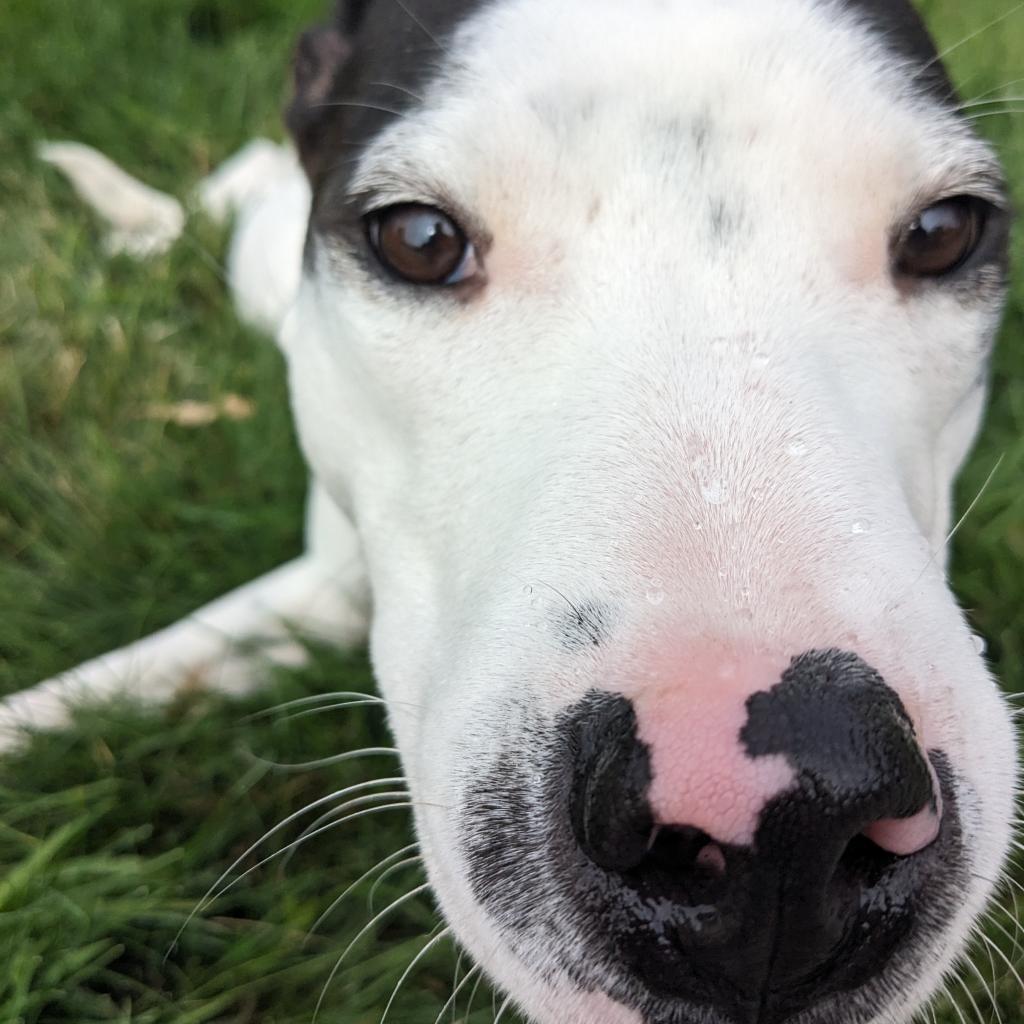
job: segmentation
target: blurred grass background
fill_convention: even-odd
[[[95,145],[145,181],[180,195],[256,133],[278,136],[289,52],[298,30],[324,13],[322,0],[9,0],[0,10],[0,667],[0,695],[145,634],[299,552],[305,475],[290,423],[281,361],[273,345],[236,323],[221,277],[227,233],[197,217],[167,256],[143,263],[105,254],[99,228],[58,175],[33,159],[38,140],[71,138]],[[308,1022],[340,952],[377,911],[423,882],[417,866],[402,856],[372,895],[366,883],[307,941],[307,932],[334,897],[380,860],[412,843],[404,811],[396,808],[357,820],[255,870],[189,923],[171,956],[164,956],[196,902],[229,864],[270,828],[307,804],[347,785],[398,774],[393,760],[365,760],[299,772],[272,767],[389,742],[379,710],[363,707],[286,721],[247,716],[285,700],[330,690],[373,690],[365,656],[316,652],[309,670],[279,674],[264,693],[238,702],[192,691],[161,712],[119,706],[84,714],[66,734],[40,737],[24,755],[0,763],[0,1024],[55,1022]],[[983,439],[961,481],[961,508],[972,500],[1000,456],[1001,468],[956,539],[954,583],[1008,690],[1024,693],[1024,288],[1017,284],[995,361],[993,400]],[[1009,16],[952,51],[948,60],[966,98],[1024,96],[1024,7],[1001,0],[930,0],[921,4],[942,46],[950,46],[1003,15]],[[405,967],[438,924],[429,899],[416,896],[367,934],[329,987],[319,1019],[327,1024],[376,1024]],[[985,940],[937,1013],[943,1024],[996,1020],[1024,1024],[1021,987],[1002,958],[1022,967],[1012,887]],[[446,1009],[459,963],[442,942],[401,989],[388,1018],[394,1024],[432,1024],[436,1018],[493,1022],[497,1001],[471,977]],[[974,109],[1006,161],[1018,198],[1024,194],[1024,121],[1024,99]],[[147,414],[154,405],[191,400],[215,403],[237,394],[252,414],[188,429]],[[309,818],[272,836],[260,853],[285,851]]]

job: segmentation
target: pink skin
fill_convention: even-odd
[[[638,737],[650,750],[652,778],[648,799],[658,825],[686,825],[701,829],[719,844],[752,845],[760,817],[765,804],[795,786],[796,774],[785,755],[749,756],[740,742],[740,733],[747,720],[746,700],[754,693],[769,690],[778,680],[790,661],[761,655],[723,657],[710,654],[704,657],[689,657],[685,679],[676,677],[672,685],[640,690],[633,698],[638,721]],[[898,855],[910,855],[929,845],[938,835],[941,813],[926,807],[910,818],[875,821],[863,833],[880,847]],[[940,792],[933,773],[934,793]]]
[[[932,790],[935,795],[935,809],[926,806],[913,816],[902,819],[883,819],[873,823],[863,830],[863,834],[882,849],[895,854],[905,856],[918,852],[928,846],[938,837],[942,816],[941,787],[930,760],[928,765],[932,780]]]
[[[753,759],[742,748],[738,735],[747,721],[746,699],[756,692],[769,689],[779,678],[787,663],[760,656],[724,660],[712,657],[691,659],[687,678],[665,689],[645,690],[634,699],[638,723],[638,737],[650,750],[652,779],[648,798],[657,823],[698,827],[719,843],[750,846],[754,838],[760,812],[766,803],[795,785],[795,772],[782,754]]]

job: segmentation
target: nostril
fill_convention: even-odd
[[[936,840],[940,832],[943,812],[940,784],[934,766],[929,758],[922,754],[921,758],[927,770],[930,781],[931,797],[916,813],[906,817],[889,817],[880,819],[864,827],[863,834],[881,848],[891,853],[906,856],[920,852]]]
[[[716,877],[724,874],[727,866],[726,853],[722,846],[714,841],[704,831],[688,826],[670,826],[658,825],[652,832],[646,856],[638,867],[647,872],[664,872],[667,878],[673,880],[695,873],[702,877]]]
[[[938,810],[929,805],[911,817],[900,819],[894,818],[882,819],[872,823],[863,830],[863,835],[881,849],[898,856],[908,856],[920,852],[936,840],[940,832],[941,816]]]
[[[636,717],[631,703],[623,697],[606,694],[592,694],[581,706],[568,731],[568,747],[572,765],[568,801],[569,815],[575,837],[583,853],[594,863],[607,870],[628,871],[644,861],[658,836],[646,799],[650,780],[650,769],[647,750],[636,738]]]
[[[831,887],[834,897],[838,890],[847,889],[859,899],[862,892],[872,890],[881,883],[885,876],[903,858],[881,847],[861,833],[850,840],[843,852],[832,876]]]

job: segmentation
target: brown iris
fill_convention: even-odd
[[[406,203],[388,207],[367,215],[367,228],[370,244],[381,263],[394,274],[411,283],[422,285],[450,285],[465,279],[473,273],[472,247],[463,231],[450,217],[440,210],[426,205]]]
[[[916,217],[896,245],[895,264],[898,273],[921,278],[944,276],[959,268],[976,249],[985,224],[987,205],[984,201],[968,196],[958,196],[937,203],[927,208]]]

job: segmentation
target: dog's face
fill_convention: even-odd
[[[988,896],[1009,840],[1015,756],[1010,719],[942,572],[953,477],[972,440],[983,403],[986,360],[1003,298],[1008,217],[997,161],[963,121],[922,26],[903,2],[619,0],[379,0],[351,4],[300,47],[292,125],[315,189],[304,281],[285,331],[299,431],[316,474],[358,524],[376,606],[371,647],[383,695],[419,711],[392,714],[431,880],[454,933],[535,1021],[562,1024],[904,1020],[935,987]]]

